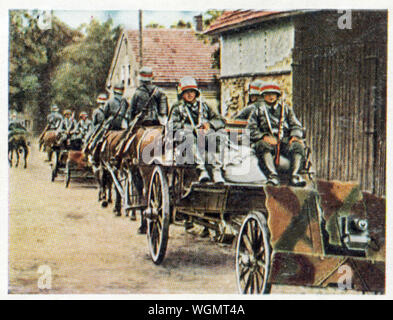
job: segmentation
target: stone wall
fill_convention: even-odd
[[[223,79],[221,81],[221,93],[222,109],[222,113],[224,117],[229,119],[237,112],[244,108],[248,103],[248,86],[253,80],[260,79],[264,81],[274,81],[279,84],[284,93],[285,101],[289,106],[292,106],[292,73],[288,74],[256,77],[242,77]]]

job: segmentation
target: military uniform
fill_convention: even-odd
[[[137,122],[142,125],[157,125],[161,124],[164,125],[168,114],[168,106],[167,97],[164,92],[152,83],[153,76],[153,72],[150,67],[144,66],[139,70],[139,77],[140,85],[136,90],[131,100],[130,111],[127,117],[131,122],[141,112],[141,116]]]
[[[187,141],[194,144],[190,147],[197,165],[197,168],[200,172],[199,181],[204,182],[209,181],[210,177],[205,167],[205,156],[206,147],[216,145],[216,150],[210,150],[207,155],[208,161],[213,167],[213,180],[217,183],[224,183],[221,171],[222,164],[220,160],[220,146],[217,131],[225,127],[225,121],[209,107],[206,103],[196,100],[192,103],[182,99],[172,107],[171,114],[168,120],[167,128],[167,132],[174,134],[174,138],[179,137],[179,131],[183,141]],[[196,81],[190,77],[184,77],[180,82],[181,98],[183,93],[188,90],[196,90],[198,97],[200,93],[196,85]],[[207,123],[210,125],[210,129],[206,133],[202,133],[197,136],[196,128],[199,128]],[[204,139],[205,148],[201,150],[200,145],[200,139]]]
[[[254,103],[258,96],[260,96],[260,90],[263,84],[263,80],[253,80],[249,85],[248,91],[249,97],[249,101],[246,107],[236,113],[233,117],[236,120],[248,120],[250,116],[255,108],[255,103]]]
[[[297,174],[300,168],[305,154],[303,143],[300,141],[303,137],[303,128],[300,122],[297,118],[292,108],[278,103],[278,99],[272,106],[263,100],[259,99],[254,105],[254,109],[249,118],[247,127],[250,132],[250,139],[253,144],[256,154],[259,158],[263,159],[268,173],[269,181],[274,185],[278,185],[277,173],[275,165],[273,161],[273,156],[276,155],[277,146],[271,144],[264,140],[264,136],[269,136],[274,137],[280,141],[280,153],[289,158],[291,164],[292,176],[291,183],[296,186],[303,186],[306,182]],[[268,83],[261,87],[261,94],[274,92],[281,96],[281,92],[277,84]],[[282,130],[281,137],[278,137],[279,132],[280,120]]]
[[[61,145],[67,142],[67,139],[73,140],[77,124],[77,123],[74,118],[69,117],[71,118],[64,117],[60,125],[57,129],[57,131],[58,143]],[[71,114],[70,110],[66,110],[64,114]]]
[[[57,129],[60,125],[63,119],[62,115],[57,111],[52,111],[47,117],[48,130],[57,130]]]
[[[129,113],[128,118],[132,120],[138,113],[142,112],[142,115],[140,119],[140,124],[147,124],[158,125],[163,121],[160,119],[165,119],[168,114],[168,104],[166,95],[156,86],[152,84],[143,84],[137,88],[131,100],[130,109]]]
[[[125,99],[123,99],[121,95],[115,92],[114,96],[106,102],[106,103],[103,108],[104,118],[106,120],[110,119],[108,118],[113,118],[113,119],[109,125],[109,130],[121,130],[122,128],[122,122],[125,118],[125,115],[127,107],[127,103]]]
[[[86,139],[93,129],[93,125],[91,120],[89,119],[80,119],[77,124],[76,129],[76,137],[84,142],[86,141]]]

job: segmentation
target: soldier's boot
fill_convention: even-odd
[[[225,183],[225,179],[223,178],[222,173],[220,168],[214,168],[212,174],[214,183],[217,184],[223,184]]]
[[[302,163],[302,155],[300,154],[295,154],[293,158],[292,171],[291,175],[290,184],[293,186],[299,187],[303,187],[306,185],[306,181],[298,173],[301,167]]]
[[[198,180],[201,183],[205,183],[211,181],[210,176],[206,169],[204,168],[205,169],[200,169],[200,172]]]
[[[268,170],[268,177],[267,184],[273,185],[274,186],[278,186],[280,183],[274,162],[274,159],[271,153],[268,152],[263,155],[263,159],[267,170]]]

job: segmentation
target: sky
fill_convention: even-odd
[[[54,10],[53,14],[72,28],[76,28],[83,23],[88,23],[93,18],[97,19],[103,22],[111,17],[114,22],[114,26],[118,25],[122,25],[127,29],[139,29],[138,14],[138,10],[101,10],[97,11],[87,10]],[[203,12],[201,11],[167,11],[159,10],[161,11],[143,10],[143,24],[144,26],[150,23],[157,23],[168,28],[173,24],[181,20],[188,22],[194,23],[193,17]]]

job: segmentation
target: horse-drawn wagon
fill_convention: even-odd
[[[236,241],[236,274],[240,293],[268,293],[272,284],[283,284],[319,287],[336,286],[363,291],[385,292],[385,238],[384,201],[361,191],[356,184],[315,180],[309,162],[305,162],[302,173],[307,181],[305,188],[289,187],[285,181],[286,160],[282,158],[282,186],[269,186],[256,158],[251,149],[243,146],[225,148],[227,156],[223,169],[226,180],[223,184],[199,183],[195,166],[177,162],[175,148],[169,153],[165,151],[158,155],[154,150],[163,150],[167,139],[165,128],[160,126],[138,128],[135,134],[122,144],[122,160],[110,155],[103,164],[111,173],[124,209],[133,213],[139,209],[143,213],[141,229],[146,227],[149,252],[154,263],[159,265],[164,259],[168,243],[170,226],[187,222],[199,225],[215,233],[216,241]],[[119,149],[114,147],[115,152],[119,155]]]

